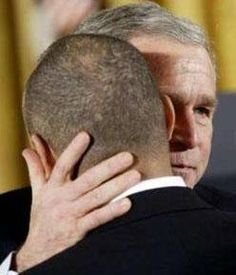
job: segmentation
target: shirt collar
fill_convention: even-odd
[[[177,176],[167,176],[169,177],[164,177],[149,179],[141,182],[127,190],[112,200],[112,202],[113,202],[131,195],[137,193],[149,190],[161,188],[172,187],[186,187],[186,185],[184,181],[181,177]]]

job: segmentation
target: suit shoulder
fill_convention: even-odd
[[[32,196],[30,187],[26,187],[26,188],[8,192],[0,195],[0,211],[6,214],[3,216],[10,217],[16,217],[16,219],[18,215],[29,215],[31,203]]]
[[[205,201],[212,205],[219,210],[230,212],[235,212],[236,210],[236,193],[226,191],[221,189],[214,186],[203,184],[198,184],[194,189],[195,192]]]

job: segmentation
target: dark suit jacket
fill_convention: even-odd
[[[20,190],[9,192],[5,194],[0,195],[0,208],[2,215],[1,214],[0,233],[0,262],[2,262],[9,252],[18,248],[24,241],[28,231],[29,217],[30,213],[31,197],[31,192],[30,188],[25,188]],[[198,185],[195,189],[198,194],[205,200],[222,210],[231,211],[236,211],[236,206],[235,204],[236,200],[234,195],[229,193],[220,191],[210,186]]]
[[[207,185],[206,182],[198,184],[194,187],[194,191],[204,200],[215,207],[216,208],[220,210],[231,212],[235,212],[236,210],[236,193],[227,191],[222,188],[219,188],[213,185],[214,184],[216,180],[213,180],[210,184],[210,181]],[[235,182],[231,181],[230,183],[231,185]],[[209,178],[208,181],[210,180]]]
[[[0,209],[1,213],[0,230],[0,264],[8,254],[12,251],[17,249],[22,244],[25,239],[27,235],[29,222],[30,211],[31,201],[31,188],[26,188],[14,191],[3,194],[0,197]]]
[[[236,273],[236,216],[234,212],[225,212],[217,210],[212,206],[200,199],[195,192],[187,188],[179,187],[171,187],[147,191],[131,196],[133,207],[130,212],[121,218],[101,227],[75,246],[55,256],[49,260],[24,273],[26,275],[48,274],[86,275],[100,274],[107,275],[120,275],[133,274],[137,275],[156,274],[160,275],[187,274],[218,274],[227,275]]]

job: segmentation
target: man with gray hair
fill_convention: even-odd
[[[212,123],[216,102],[216,78],[214,57],[211,50],[207,37],[202,28],[188,20],[175,16],[165,9],[157,4],[147,2],[145,3],[123,6],[113,9],[108,9],[91,16],[80,25],[76,33],[87,33],[104,34],[112,36],[128,41],[142,52],[146,58],[158,82],[158,86],[162,95],[167,95],[171,100],[174,106],[176,115],[175,127],[169,144],[171,153],[171,163],[174,174],[182,176],[188,186],[192,188],[198,183],[205,171],[207,166],[211,149],[212,129]]]
[[[232,203],[232,195],[211,186],[207,186],[203,184],[198,184],[202,177],[207,167],[211,150],[213,127],[213,118],[217,103],[216,92],[216,64],[214,54],[207,36],[203,29],[189,20],[176,16],[166,9],[152,2],[144,2],[146,3],[133,4],[105,10],[93,15],[82,23],[75,32],[78,33],[90,33],[105,34],[125,40],[129,42],[143,53],[158,83],[161,95],[168,96],[171,100],[174,106],[176,118],[174,129],[169,145],[171,154],[171,162],[173,173],[182,176],[188,186],[195,189],[202,198],[212,204],[224,210],[235,211],[234,203]]]

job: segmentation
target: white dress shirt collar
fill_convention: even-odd
[[[169,177],[164,177],[156,178],[145,180],[132,187],[121,194],[112,200],[112,202],[113,202],[131,195],[137,193],[145,191],[159,188],[174,187],[186,187],[186,185],[184,181],[181,177],[177,176],[167,176]]]
[[[10,271],[11,261],[12,263],[13,252],[11,252],[8,256],[3,262],[0,266],[0,275],[17,275],[18,273],[14,271]]]

